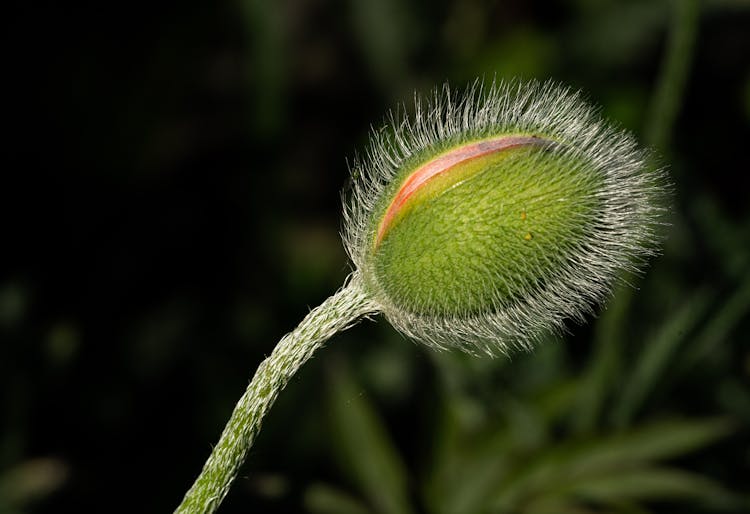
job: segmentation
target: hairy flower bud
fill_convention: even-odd
[[[458,346],[468,351],[505,352],[511,346],[529,347],[543,332],[562,329],[565,318],[580,320],[607,296],[619,271],[637,270],[645,257],[653,253],[657,241],[655,228],[663,211],[664,173],[646,168],[646,152],[639,149],[631,136],[604,122],[577,94],[553,84],[513,83],[471,88],[463,97],[456,97],[446,88],[425,105],[417,98],[414,117],[391,117],[388,127],[374,133],[368,154],[353,165],[353,191],[345,206],[344,242],[368,293],[392,324],[403,333],[437,347]]]
[[[214,512],[223,499],[249,451],[266,413],[291,377],[329,337],[368,316],[382,312],[397,329],[438,349],[456,345],[466,351],[493,354],[515,347],[527,348],[546,331],[562,329],[566,318],[580,319],[604,299],[621,270],[635,271],[656,246],[656,227],[663,212],[664,173],[646,168],[647,153],[638,149],[632,137],[602,121],[576,94],[553,84],[515,82],[490,86],[486,91],[478,84],[459,99],[446,88],[425,105],[417,99],[413,118],[392,116],[389,125],[374,134],[368,154],[352,166],[352,193],[345,203],[344,244],[356,268],[341,289],[309,313],[296,328],[282,338],[271,354],[258,368],[197,479],[175,512],[179,513]]]

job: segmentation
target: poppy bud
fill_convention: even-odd
[[[637,270],[644,257],[653,253],[657,240],[655,229],[664,210],[661,203],[665,191],[663,173],[646,168],[647,153],[638,148],[632,136],[605,123],[577,94],[553,84],[529,82],[476,87],[458,99],[445,88],[425,106],[418,100],[413,118],[391,116],[389,127],[374,133],[368,154],[353,165],[353,192],[345,209],[344,239],[348,251],[362,279],[364,289],[396,328],[408,335],[438,347],[457,346],[469,351],[504,352],[511,346],[529,347],[545,331],[562,329],[565,318],[580,319],[606,297],[621,270]]]

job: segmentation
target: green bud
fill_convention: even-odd
[[[424,108],[418,99],[414,118],[391,119],[390,128],[374,133],[369,155],[354,165],[354,192],[346,208],[345,243],[367,290],[391,323],[402,332],[438,347],[459,346],[469,351],[504,352],[510,346],[527,347],[545,331],[562,329],[565,318],[581,319],[609,294],[614,279],[622,269],[637,270],[644,257],[654,253],[657,223],[662,214],[663,172],[646,170],[646,153],[638,149],[632,137],[605,124],[576,94],[551,84],[493,84],[486,93],[477,87],[458,100],[445,89]]]
[[[372,285],[401,308],[418,313],[434,315],[475,315],[492,311],[497,303],[508,303],[558,273],[574,250],[575,244],[585,238],[586,222],[594,219],[598,202],[595,193],[601,182],[591,166],[550,145],[541,145],[536,138],[527,137],[519,146],[492,151],[480,157],[468,158],[422,184],[398,209],[393,219],[386,224],[379,216],[381,229],[369,256],[374,274]],[[478,143],[457,147],[443,156],[450,156]],[[390,210],[395,207],[396,198],[389,205]]]

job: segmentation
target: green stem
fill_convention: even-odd
[[[264,417],[281,391],[296,372],[326,340],[335,334],[348,328],[364,316],[377,312],[377,306],[364,291],[355,272],[344,287],[308,314],[295,330],[284,336],[267,359],[261,363],[247,389],[237,404],[217,443],[198,477],[174,513],[214,513],[222,502],[247,455],[259,431]]]

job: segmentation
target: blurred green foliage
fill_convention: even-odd
[[[642,277],[629,277],[597,319],[526,354],[495,360],[432,352],[404,340],[384,323],[366,323],[333,340],[283,392],[221,512],[400,513],[738,513],[750,511],[750,342],[750,205],[745,184],[750,117],[750,4],[737,0],[673,1],[312,0],[240,0],[106,6],[30,3],[13,6],[7,31],[8,135],[0,211],[5,259],[0,278],[0,513],[171,511],[202,464],[253,370],[284,332],[340,284],[348,270],[337,234],[340,216],[339,192],[348,174],[344,158],[365,147],[368,129],[392,106],[445,82],[459,87],[477,77],[553,78],[580,88],[611,117],[655,147],[670,171],[675,192],[665,250]]]

